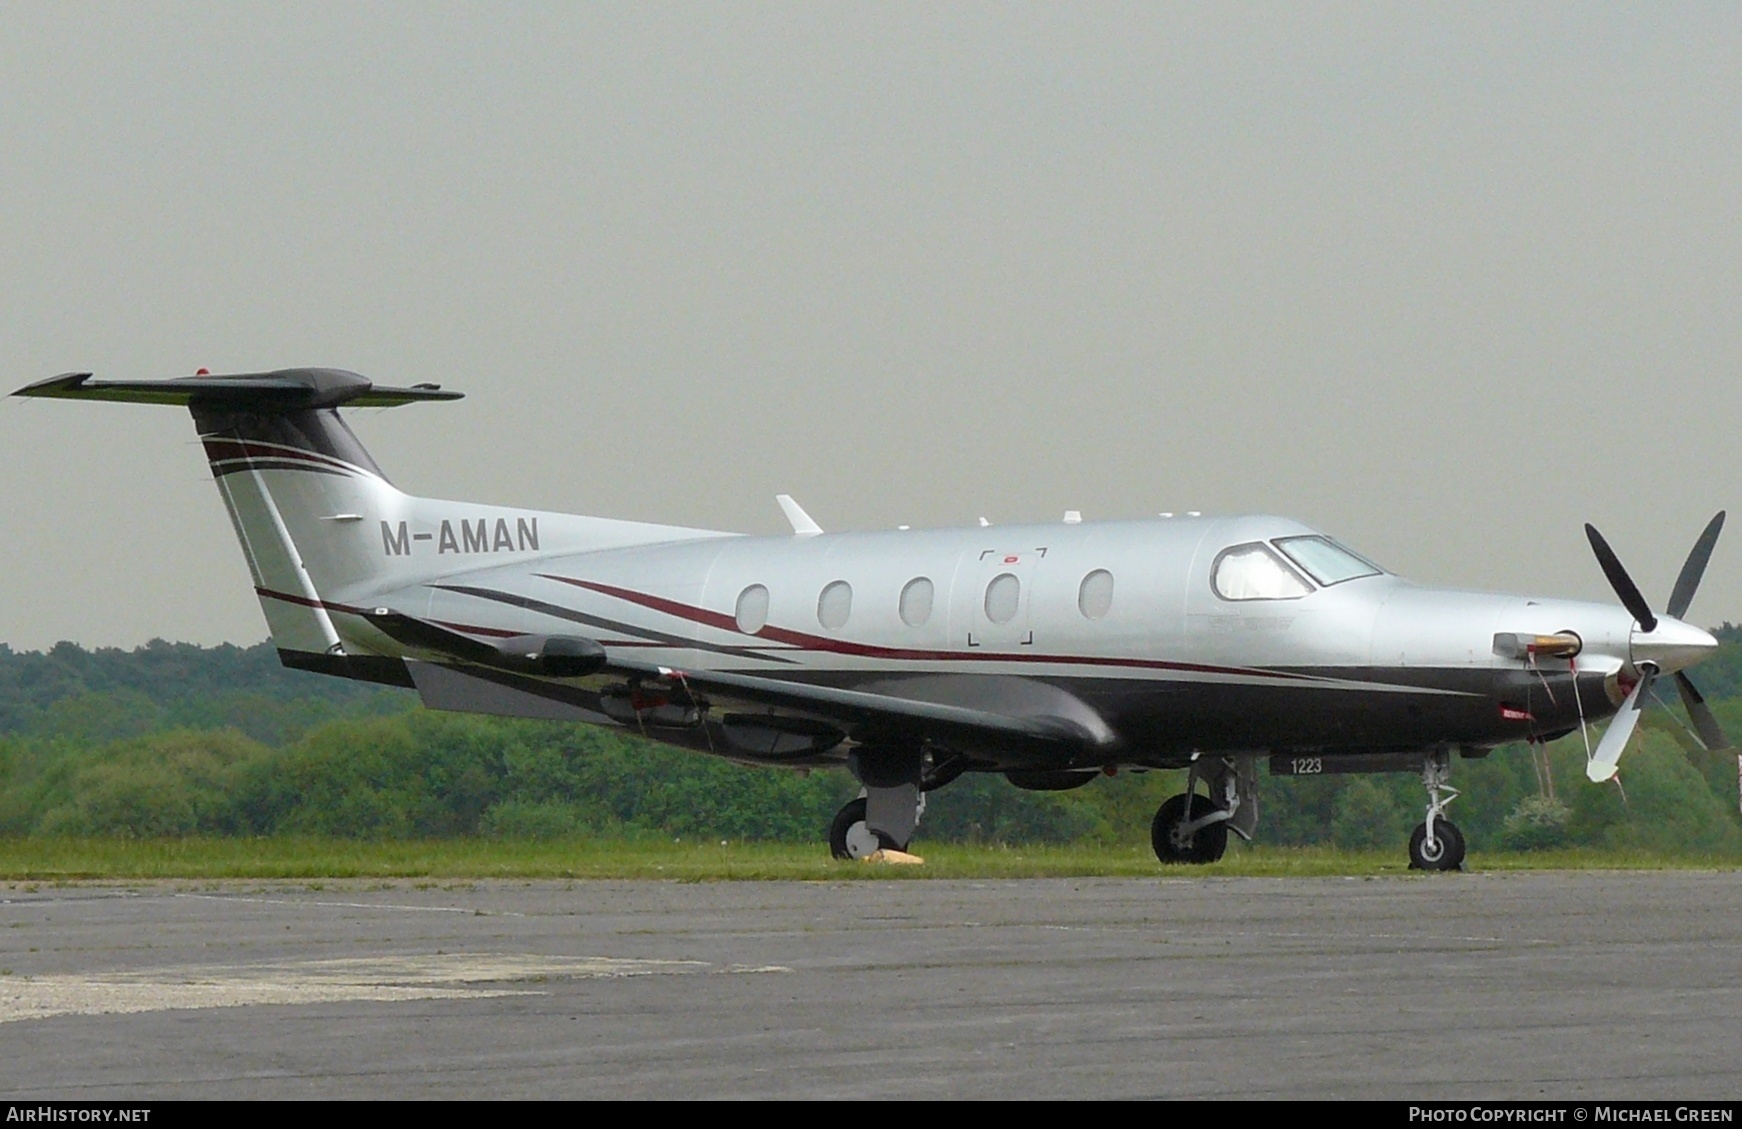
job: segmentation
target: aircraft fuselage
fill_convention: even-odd
[[[371,599],[468,633],[530,634],[589,633],[609,650],[675,669],[741,672],[815,685],[858,688],[1007,711],[1018,680],[1057,688],[1069,699],[1035,700],[1034,709],[1058,713],[1061,701],[1081,702],[1086,725],[1105,729],[1097,746],[1105,763],[1173,765],[1196,751],[1395,751],[1494,744],[1560,733],[1615,710],[1614,677],[1626,667],[1632,618],[1610,605],[1428,588],[1382,573],[1321,586],[1288,598],[1225,599],[1212,584],[1211,566],[1230,547],[1314,534],[1289,519],[1252,516],[763,537],[723,536],[551,556],[444,576]],[[1583,639],[1585,661],[1525,663],[1494,653],[1496,632],[1551,634],[1570,630]]]

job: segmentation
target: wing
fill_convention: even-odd
[[[434,623],[380,608],[364,618],[413,653],[413,675],[428,706],[525,716],[560,716],[639,727],[666,741],[760,763],[805,764],[839,762],[843,742],[930,744],[997,768],[1061,769],[1095,761],[1092,753],[1112,742],[1113,733],[1084,703],[1056,687],[1026,679],[982,680],[936,677],[884,680],[849,689],[736,672],[678,669],[629,658],[582,637],[518,636],[487,642]],[[572,714],[551,713],[551,706],[567,703]],[[423,663],[439,664],[445,671],[419,671]]]

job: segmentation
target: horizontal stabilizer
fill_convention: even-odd
[[[261,412],[291,411],[342,406],[387,407],[419,401],[449,401],[463,398],[461,393],[443,390],[436,384],[422,384],[407,388],[377,386],[363,376],[342,370],[318,368],[295,368],[263,373],[216,376],[206,375],[155,381],[94,381],[91,373],[68,373],[37,382],[13,392],[14,396],[175,405]]]

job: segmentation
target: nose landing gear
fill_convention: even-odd
[[[1461,831],[1443,815],[1446,806],[1459,795],[1458,790],[1449,786],[1450,754],[1442,751],[1431,755],[1423,761],[1422,780],[1429,797],[1425,822],[1416,827],[1409,841],[1410,869],[1445,871],[1461,869],[1465,856],[1465,842]]]

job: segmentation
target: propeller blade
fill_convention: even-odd
[[[1645,698],[1657,673],[1655,668],[1647,666],[1642,670],[1640,680],[1629,693],[1601,740],[1595,753],[1587,765],[1587,776],[1591,781],[1599,783],[1609,780],[1616,774],[1619,759],[1638,722]]]
[[[1705,700],[1685,673],[1678,671],[1674,676],[1680,696],[1699,739],[1708,751],[1726,750],[1732,747]]]
[[[1585,529],[1592,548],[1604,573],[1623,605],[1633,616],[1645,633],[1649,633],[1656,628],[1657,620],[1640,592],[1611,548],[1594,526],[1587,523]]]
[[[1722,528],[1726,514],[1720,510],[1707,525],[1690,552],[1679,575],[1665,609],[1668,615],[1679,619],[1684,615],[1694,596]]]

